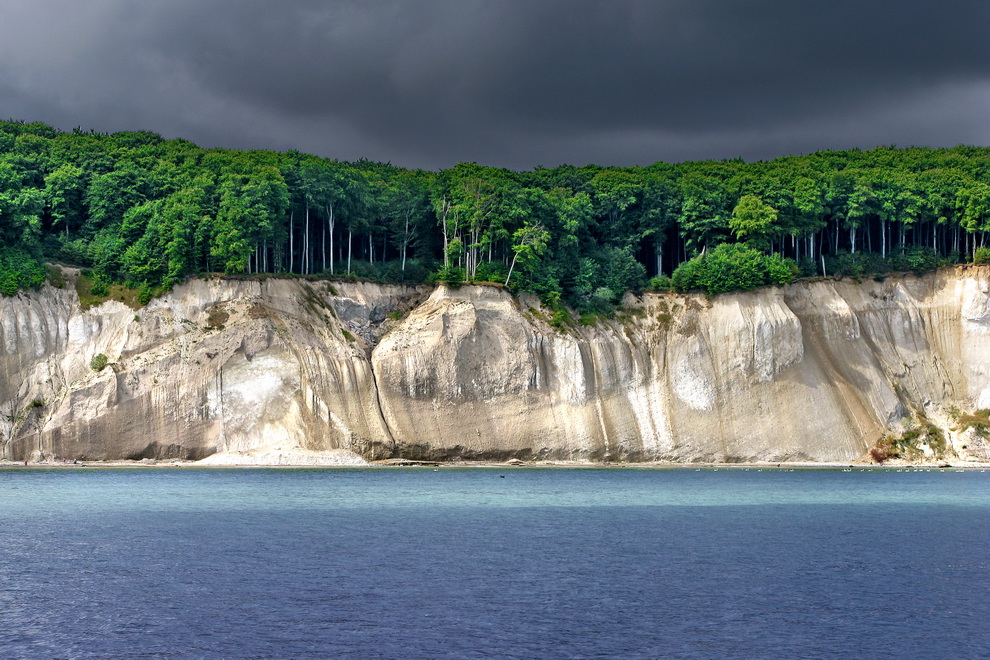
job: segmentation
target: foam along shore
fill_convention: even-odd
[[[264,447],[245,451],[220,452],[198,461],[177,459],[154,459],[95,461],[79,460],[75,461],[55,460],[29,461],[0,461],[0,467],[78,467],[82,466],[101,467],[353,467],[369,466],[368,462],[357,454],[346,450],[311,451],[295,448]]]
[[[313,466],[367,466],[368,462],[356,453],[346,450],[311,451],[297,448],[260,448],[244,451],[232,451],[216,453],[192,464],[199,466],[298,466],[302,467]]]

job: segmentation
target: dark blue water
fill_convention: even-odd
[[[847,658],[990,658],[990,474],[975,472],[552,470],[227,470],[72,469],[0,471],[0,658]]]

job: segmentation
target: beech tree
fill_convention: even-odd
[[[765,249],[769,243],[769,234],[773,229],[778,217],[777,211],[754,195],[747,195],[741,198],[733,210],[729,224],[737,239],[756,249]]]
[[[512,249],[514,253],[505,283],[507,286],[511,279],[514,268],[518,260],[522,267],[529,271],[534,270],[539,262],[540,257],[546,249],[550,234],[541,224],[531,225],[526,224],[513,234],[514,243]]]
[[[642,287],[647,273],[656,277],[655,286],[665,286],[663,276],[726,243],[793,260],[802,276],[860,274],[900,269],[926,269],[971,258],[990,230],[990,149],[974,147],[829,151],[762,162],[706,161],[624,168],[568,165],[518,172],[467,162],[439,172],[410,171],[385,163],[336,161],[305,154],[202,149],[185,140],[165,140],[153,133],[60,132],[41,124],[0,121],[0,236],[3,240],[4,292],[37,284],[42,258],[93,269],[101,280],[167,287],[201,271],[350,275],[389,281],[459,280],[500,282],[539,294],[550,304],[567,303],[581,311],[608,311],[628,288]]]

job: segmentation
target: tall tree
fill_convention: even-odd
[[[737,239],[756,249],[765,250],[769,244],[769,237],[774,228],[778,215],[775,209],[754,195],[744,195],[733,210],[729,224]]]

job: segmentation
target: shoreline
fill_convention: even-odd
[[[865,471],[882,470],[920,471],[939,470],[990,470],[990,463],[937,461],[929,463],[893,462],[880,464],[874,463],[817,462],[701,463],[642,462],[632,463],[598,463],[583,461],[543,461],[535,462],[511,461],[505,462],[483,461],[455,461],[451,462],[392,459],[355,464],[339,464],[323,465],[236,463],[212,464],[199,461],[142,459],[130,460],[60,462],[28,462],[0,461],[0,469],[24,468],[29,469],[113,468],[246,469],[288,469],[292,470],[311,469],[393,469],[397,468],[472,469],[581,469],[726,470],[772,470],[776,471],[817,470]]]

